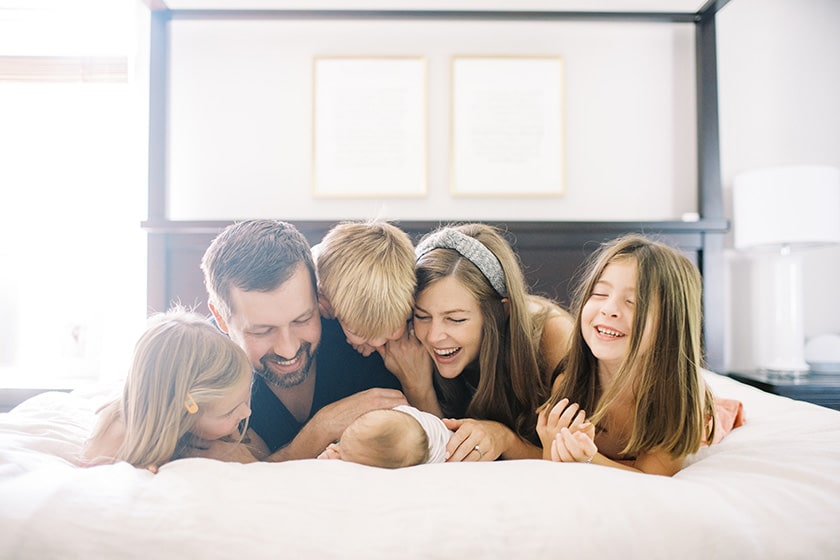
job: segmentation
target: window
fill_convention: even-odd
[[[92,380],[122,378],[136,337],[145,322],[146,237],[139,226],[146,212],[147,107],[140,51],[145,8],[131,0],[88,0],[70,3],[58,0],[3,1],[0,14],[0,264],[0,387],[65,387]]]

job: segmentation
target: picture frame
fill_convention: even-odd
[[[423,56],[359,57],[354,56],[318,56],[313,59],[312,156],[312,190],[315,198],[421,197],[427,194],[427,61]]]
[[[451,126],[450,193],[454,196],[560,196],[565,193],[564,170],[564,59],[559,56],[470,56],[459,55],[451,57]]]

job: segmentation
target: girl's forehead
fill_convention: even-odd
[[[609,260],[602,269],[598,279],[601,279],[606,276],[613,277],[619,276],[631,278],[635,278],[637,266],[636,258],[626,255],[619,255]]]

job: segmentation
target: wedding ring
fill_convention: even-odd
[[[483,454],[481,450],[479,445],[475,445],[474,448],[475,451],[479,453],[480,458],[483,457]]]

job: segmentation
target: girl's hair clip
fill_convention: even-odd
[[[190,415],[197,413],[199,409],[198,405],[191,394],[192,393],[187,393],[187,399],[184,404],[185,408]]]

